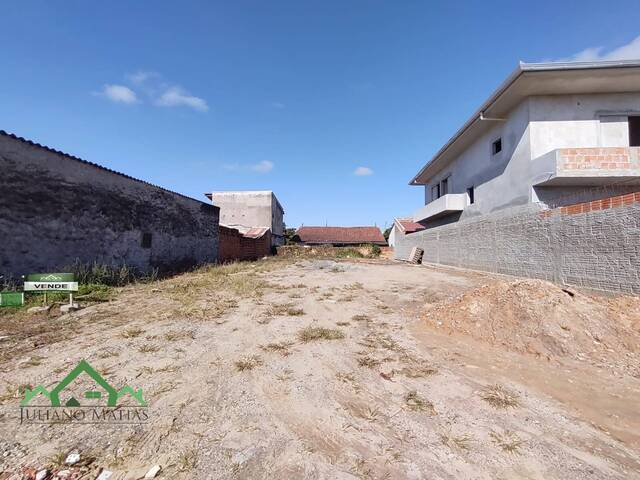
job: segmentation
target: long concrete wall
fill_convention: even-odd
[[[403,236],[396,236],[395,259],[407,259],[413,246],[424,249],[423,261],[498,273],[549,280],[560,284],[578,286],[614,292],[640,293],[640,191],[639,192],[548,210],[536,204],[518,207]]]
[[[115,265],[127,264],[142,271],[158,268],[162,270],[177,270],[192,265],[217,261],[218,250],[218,208],[53,150],[0,131],[0,250],[0,274],[8,278],[31,272],[60,268],[77,260]]]

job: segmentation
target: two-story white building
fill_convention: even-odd
[[[429,228],[463,219],[533,202],[554,206],[596,199],[602,194],[602,186],[608,186],[608,194],[636,190],[640,180],[640,61],[626,61],[577,63],[520,64],[516,69],[462,127],[412,179],[409,185],[420,185],[425,187],[425,205],[414,213],[413,220]]]

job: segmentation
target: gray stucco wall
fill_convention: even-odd
[[[424,248],[423,261],[498,273],[543,279],[563,284],[617,292],[640,293],[640,201],[629,205],[585,213],[563,214],[561,209],[547,210],[536,204],[518,207],[403,236],[396,236],[395,259],[407,259],[413,246]]]
[[[15,277],[26,273],[60,268],[77,260],[115,265],[126,263],[142,271],[158,268],[162,270],[176,270],[196,264],[216,262],[218,249],[218,209],[210,205],[119,174],[5,134],[0,135],[0,274]],[[151,248],[142,248],[142,233],[151,233]]]

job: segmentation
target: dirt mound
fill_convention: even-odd
[[[582,293],[572,289],[565,289],[548,282],[536,280],[498,280],[469,291],[451,300],[446,300],[427,306],[424,315],[427,323],[451,334],[462,333],[491,344],[503,346],[510,350],[529,353],[549,359],[568,357],[588,361],[598,366],[623,370],[636,376],[640,375],[640,298],[629,296],[608,297]]]

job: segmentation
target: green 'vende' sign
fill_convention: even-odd
[[[24,291],[58,291],[69,292],[78,290],[78,283],[74,281],[75,279],[73,273],[38,273],[26,275],[24,285]]]
[[[24,292],[0,292],[0,307],[13,306],[22,306],[24,303]]]

